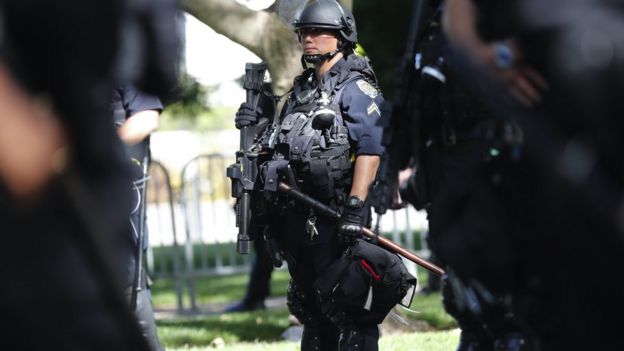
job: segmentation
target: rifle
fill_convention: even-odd
[[[237,240],[237,252],[240,254],[249,254],[251,210],[251,195],[254,189],[256,179],[258,174],[257,163],[258,153],[253,150],[255,134],[255,130],[254,126],[246,126],[240,129],[240,149],[236,153],[236,162],[228,167],[226,172],[227,176],[232,182],[232,196],[237,199],[235,207],[236,215],[236,225],[239,229]],[[248,62],[245,67],[245,77],[243,86],[246,91],[246,102],[257,107],[262,89],[265,74],[267,67],[266,63],[253,64]]]
[[[380,123],[384,128],[382,143],[386,151],[382,157],[378,173],[378,180],[371,191],[371,197],[372,205],[378,215],[376,231],[378,231],[381,216],[385,214],[388,209],[396,209],[401,207],[398,201],[398,174],[401,169],[406,167],[412,155],[410,128],[405,127],[410,124],[406,117],[410,88],[415,78],[414,62],[416,54],[417,44],[421,39],[429,17],[429,9],[431,0],[415,0],[413,8],[405,54],[397,71],[397,87],[396,92],[398,96],[393,103],[385,100],[381,107],[382,116]]]
[[[445,273],[443,269],[411,252],[390,240],[375,234],[371,229],[363,227],[363,235],[370,239],[376,240],[379,244],[379,245],[392,252],[398,254],[415,263],[435,274],[441,276]],[[313,209],[315,212],[336,220],[340,220],[340,213],[334,209],[311,197],[298,190],[297,190],[282,182],[280,182],[278,186],[278,190],[283,193],[287,194],[295,200]]]

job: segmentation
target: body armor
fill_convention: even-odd
[[[347,65],[336,74],[327,76],[327,80],[317,82],[313,69],[308,69],[295,79],[293,91],[282,112],[282,116],[271,137],[271,144],[275,151],[273,159],[264,166],[267,170],[266,174],[269,179],[276,177],[277,173],[273,169],[279,165],[288,164],[294,172],[297,185],[306,193],[324,202],[329,202],[333,199],[337,200],[337,204],[343,204],[345,193],[345,188],[351,184],[352,170],[351,146],[341,110],[340,103],[343,90],[348,83],[361,79],[377,83],[366,60],[355,55],[351,55],[346,58]],[[265,178],[266,189],[277,182],[275,180],[267,182]],[[336,117],[329,118],[332,113]]]

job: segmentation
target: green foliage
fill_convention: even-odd
[[[413,1],[405,0],[395,0],[391,2],[374,0],[356,0],[354,4],[353,12],[356,19],[358,34],[358,39],[370,58],[384,93],[386,99],[393,97],[395,85],[396,69],[399,65],[405,51],[408,29]]]
[[[181,129],[202,131],[230,129],[234,127],[233,120],[236,107],[213,107],[208,104],[208,96],[217,88],[204,86],[186,73],[181,76],[177,89],[171,94],[170,101],[165,102],[166,106],[161,116],[160,126],[159,130],[179,130]]]
[[[177,118],[191,118],[207,112],[211,109],[208,104],[207,97],[208,93],[215,89],[206,87],[201,84],[191,76],[186,73],[183,73],[178,81],[178,85],[172,94],[171,101],[166,101],[167,105],[164,114]]]

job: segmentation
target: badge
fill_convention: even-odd
[[[368,96],[374,99],[378,96],[378,92],[376,88],[371,85],[371,84],[364,80],[358,80],[356,83],[360,90]]]
[[[368,105],[367,111],[367,115],[371,116],[370,115],[375,112],[380,116],[381,116],[381,113],[379,108],[375,102],[373,100],[369,106]]]

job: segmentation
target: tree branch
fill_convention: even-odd
[[[233,0],[182,0],[181,3],[184,10],[219,33],[226,36],[233,41],[247,48],[260,57],[264,56],[261,40],[268,22],[272,20],[270,14],[262,11],[257,12],[249,9]]]
[[[181,0],[184,10],[219,33],[250,50],[268,64],[269,70],[273,79],[273,89],[276,94],[286,93],[292,84],[292,80],[301,70],[300,60],[302,52],[291,29],[284,25],[276,12],[260,11],[253,11],[233,0]]]

